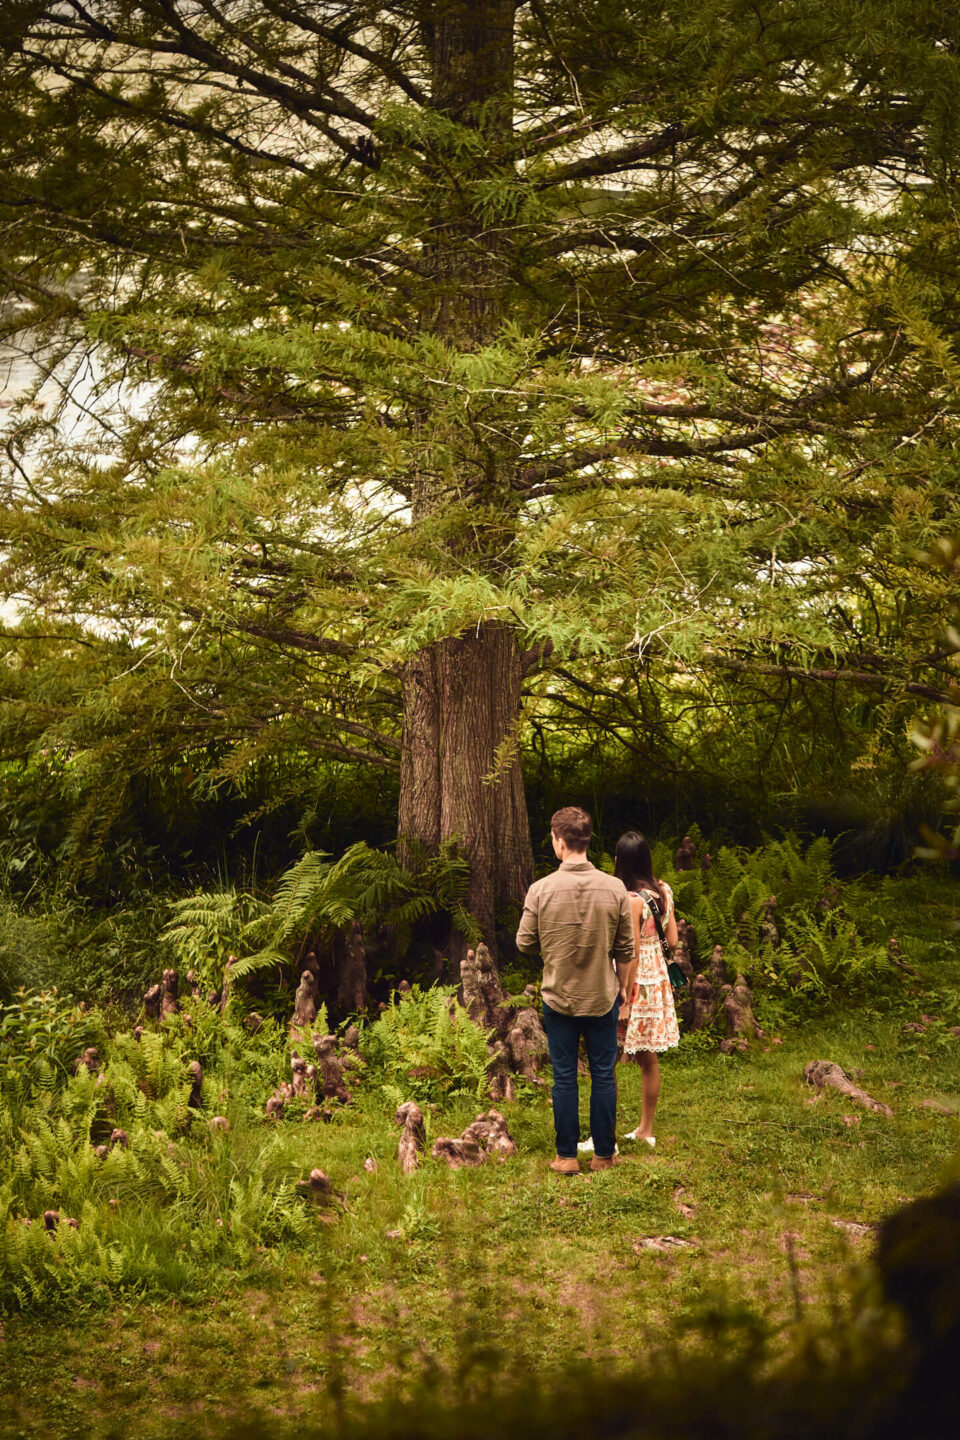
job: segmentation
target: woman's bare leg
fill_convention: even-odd
[[[642,1099],[641,1122],[632,1135],[638,1139],[646,1139],[653,1136],[654,1121],[661,1082],[660,1069],[657,1055],[653,1052],[642,1051],[637,1054],[642,1071]]]

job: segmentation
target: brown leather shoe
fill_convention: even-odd
[[[562,1157],[558,1156],[549,1164],[549,1169],[555,1173],[561,1175],[574,1175],[579,1173],[579,1163],[575,1157]]]
[[[612,1156],[608,1157],[602,1157],[595,1155],[590,1159],[590,1171],[597,1171],[606,1170],[613,1167],[616,1162],[616,1157]]]

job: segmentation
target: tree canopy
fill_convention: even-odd
[[[19,0],[5,8],[0,116],[0,271],[8,294],[5,337],[30,351],[38,376],[4,427],[2,579],[18,614],[5,625],[3,753],[68,755],[88,824],[103,830],[130,776],[187,756],[199,777],[237,779],[261,755],[293,750],[400,773],[400,832],[431,847],[459,835],[475,865],[471,907],[487,931],[531,873],[519,760],[533,732],[602,734],[656,767],[678,767],[689,745],[757,733],[752,759],[788,783],[878,752],[914,709],[948,697],[956,649],[941,636],[952,580],[923,557],[957,527],[957,181],[960,17],[930,0],[710,0],[562,0],[347,4],[307,0]]]

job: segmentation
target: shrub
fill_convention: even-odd
[[[73,1061],[90,1045],[98,1043],[102,1033],[102,1020],[98,1012],[86,1010],[84,1006],[58,994],[55,988],[49,992],[29,993],[22,991],[9,1003],[0,1007],[0,1088],[9,1100],[10,1093],[28,1094],[36,1085],[50,1090],[70,1074]]]
[[[164,896],[147,895],[107,911],[79,901],[73,892],[53,888],[38,888],[30,900],[17,903],[0,893],[0,999],[10,1000],[20,988],[38,991],[50,990],[52,986],[86,1000],[126,999],[141,994],[150,977],[164,967],[158,934],[167,903]]]
[[[205,984],[219,984],[228,954],[239,956],[231,971],[235,981],[297,958],[309,943],[315,945],[350,926],[355,919],[366,927],[384,924],[394,929],[398,951],[407,949],[414,926],[442,910],[450,915],[455,926],[475,944],[480,935],[465,908],[469,866],[453,841],[447,841],[438,855],[418,854],[412,869],[404,869],[393,856],[359,841],[334,862],[325,852],[309,851],[276,882],[272,902],[232,890],[202,893],[174,902],[172,917],[161,937],[174,948],[179,964],[193,968]]]

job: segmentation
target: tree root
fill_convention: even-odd
[[[344,1080],[343,1065],[337,1055],[337,1039],[335,1035],[320,1036],[314,1033],[313,1044],[317,1058],[320,1080],[318,1087],[324,1099],[336,1099],[345,1104],[351,1102],[351,1094],[347,1088]]]
[[[47,1210],[43,1212],[43,1224],[46,1231],[51,1232],[55,1231],[59,1225],[66,1225],[75,1229],[79,1229],[79,1220],[73,1217],[64,1216],[55,1210]]]
[[[425,1147],[425,1130],[423,1114],[419,1106],[414,1101],[408,1101],[399,1107],[394,1115],[395,1123],[403,1127],[398,1146],[398,1158],[402,1173],[409,1174],[418,1168],[421,1155]]]
[[[179,983],[178,972],[174,969],[164,969],[162,977],[162,988],[160,1008],[161,1018],[166,1019],[177,1013],[179,1009],[179,1001],[178,997]]]
[[[678,919],[677,923],[678,935],[678,942],[673,952],[672,958],[684,975],[689,985],[693,981],[694,975],[690,929],[684,920]]]
[[[453,1169],[484,1164],[489,1155],[505,1159],[517,1153],[517,1147],[509,1133],[504,1115],[495,1110],[491,1110],[486,1114],[479,1115],[473,1123],[467,1127],[459,1138],[441,1137],[434,1144],[431,1151],[432,1158],[443,1160]]]
[[[334,955],[337,966],[337,987],[335,999],[336,1010],[339,1015],[361,1013],[366,1009],[367,999],[366,947],[362,928],[359,922],[354,919],[346,936],[338,935],[334,942]]]
[[[475,1121],[464,1130],[461,1139],[474,1139],[489,1154],[495,1154],[503,1158],[513,1157],[517,1152],[517,1147],[509,1133],[505,1118],[499,1111],[492,1109],[485,1114],[478,1115]]]
[[[759,944],[761,950],[779,948],[780,938],[776,915],[778,904],[776,896],[771,895],[764,904],[759,927]]]
[[[187,1102],[188,1109],[200,1109],[202,1105],[202,1091],[203,1071],[199,1060],[193,1060],[188,1067],[191,1081],[191,1088]]]
[[[723,1006],[728,1037],[748,1040],[762,1037],[764,1032],[755,1019],[752,1008],[753,996],[743,976],[738,974],[734,985],[725,987],[726,992],[723,996]]]
[[[308,1068],[313,1070],[316,1076],[316,1067],[308,1066],[308,1062],[293,1051],[291,1058],[293,1096],[297,1098],[308,1098]]]
[[[451,1169],[457,1169],[467,1166],[478,1166],[486,1162],[486,1153],[475,1139],[440,1137],[434,1144],[431,1151],[432,1158],[444,1160]]]
[[[461,998],[468,1015],[482,1030],[494,1032],[488,1045],[490,1057],[488,1092],[491,1098],[512,1100],[514,1096],[513,1076],[517,1075],[534,1084],[542,1084],[538,1069],[549,1050],[539,1013],[533,1007],[519,1004],[505,993],[488,948],[482,942],[476,950],[470,949],[461,964]]]
[[[290,1034],[293,1039],[298,1032],[307,1028],[315,1022],[318,1013],[319,999],[317,980],[312,970],[305,968],[301,973],[299,985],[296,994],[293,1014],[290,1023]]]
[[[833,1088],[864,1108],[891,1119],[894,1113],[888,1106],[876,1100],[854,1083],[842,1068],[834,1062],[819,1060],[808,1063],[803,1072],[805,1081],[819,1090]]]
[[[230,953],[224,967],[222,985],[219,1002],[220,1013],[225,1013],[229,1005],[231,993],[232,979],[232,968],[238,958]]]
[[[360,1063],[353,1055],[338,1058],[336,1053],[337,1039],[332,1035],[326,1036],[314,1035],[312,1039],[318,1063],[310,1063],[295,1050],[291,1051],[291,1080],[282,1082],[268,1099],[265,1108],[266,1118],[279,1119],[289,1102],[295,1099],[311,1102],[304,1113],[304,1120],[331,1120],[333,1112],[319,1101],[336,1099],[342,1103],[350,1103],[352,1097],[344,1082],[343,1069]]]
[[[307,1179],[296,1182],[296,1188],[304,1197],[321,1205],[329,1204],[334,1200],[334,1195],[331,1182],[328,1176],[319,1168],[314,1168]]]

